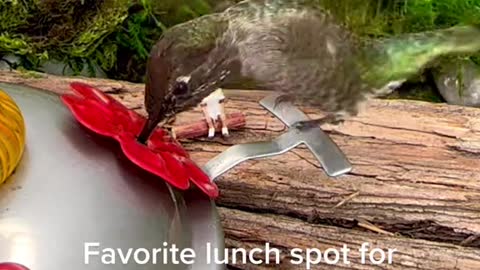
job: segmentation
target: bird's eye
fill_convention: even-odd
[[[188,91],[188,86],[186,82],[177,82],[174,87],[173,92],[173,93],[177,95],[181,95],[187,93]]]

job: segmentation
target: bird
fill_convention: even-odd
[[[146,67],[145,92],[144,103],[148,116],[147,120],[143,128],[137,137],[138,142],[145,143],[148,138],[156,126],[162,121],[171,117],[176,113],[192,107],[201,102],[207,95],[190,100],[188,97],[188,75],[207,60],[210,52],[215,48],[217,39],[227,27],[225,19],[218,13],[211,13],[176,25],[163,32],[160,38],[152,48],[148,57]],[[180,104],[183,108],[179,108]]]
[[[255,82],[259,87],[281,92],[276,102],[294,101],[317,108],[326,113],[324,117],[298,122],[296,127],[301,128],[327,123],[337,124],[358,114],[365,106],[365,102],[371,98],[385,95],[393,91],[405,81],[430,66],[438,59],[446,55],[460,55],[478,52],[480,48],[480,25],[459,25],[437,30],[403,34],[392,37],[367,39],[356,34],[345,24],[339,21],[327,10],[321,7],[320,0],[244,0],[218,13],[209,14],[173,27],[163,35],[152,50],[147,67],[147,78],[145,92],[145,106],[149,117],[138,137],[138,142],[145,142],[154,128],[162,121],[178,113],[196,106],[208,95],[226,84],[245,79]]]

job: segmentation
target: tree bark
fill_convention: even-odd
[[[220,214],[223,220],[224,229],[227,235],[226,244],[232,252],[228,255],[237,254],[235,267],[242,269],[251,269],[245,263],[240,253],[234,252],[234,248],[241,247],[249,249],[257,248],[267,251],[266,242],[272,251],[276,247],[279,251],[277,256],[273,251],[268,254],[257,252],[255,258],[264,262],[258,269],[306,269],[306,260],[302,262],[291,254],[303,254],[306,259],[306,253],[311,254],[311,269],[423,269],[435,270],[442,269],[480,269],[480,250],[473,248],[460,248],[455,245],[396,236],[386,236],[363,231],[346,229],[325,225],[318,225],[281,215],[263,214],[249,212],[220,207]],[[370,262],[370,252],[376,248],[381,248],[385,254],[385,262],[377,265]],[[360,249],[364,243],[368,243],[368,250],[364,252],[363,261]],[[380,253],[373,255],[378,264],[380,260]],[[318,254],[322,254],[321,261],[314,264]],[[340,251],[337,256],[333,251],[328,251],[329,247]],[[325,253],[331,255],[326,261],[323,257]],[[344,245],[350,250],[345,252],[341,251]],[[297,247],[302,251],[296,251],[292,249]],[[391,256],[390,264],[388,256],[389,252]],[[266,264],[267,256],[270,263]]]
[[[286,251],[293,248],[317,248],[340,247],[347,243],[353,252],[365,241],[382,248],[394,248],[398,250],[393,265],[362,265],[354,255],[351,265],[318,265],[322,269],[480,269],[480,109],[405,100],[372,100],[366,111],[338,126],[321,126],[345,153],[353,165],[353,172],[337,178],[329,178],[306,147],[299,147],[285,154],[271,158],[244,162],[217,179],[221,194],[217,202],[220,210],[228,246],[248,248],[263,246],[267,242]],[[227,113],[243,112],[246,117],[245,129],[232,132],[230,137],[209,139],[203,138],[180,140],[200,166],[233,144],[269,140],[287,130],[283,124],[260,106],[258,101],[269,92],[263,91],[225,90]],[[122,82],[82,78],[82,80],[111,94],[129,107],[143,113],[143,85]],[[79,78],[65,78],[52,76],[23,78],[23,74],[2,72],[0,80],[32,86],[60,93],[68,90],[68,83]],[[175,126],[202,119],[200,107],[177,115]],[[316,108],[301,107],[312,118],[322,115]],[[265,266],[235,264],[242,269],[260,269]],[[282,264],[284,268],[299,266]]]

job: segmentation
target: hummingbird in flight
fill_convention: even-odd
[[[480,25],[454,26],[449,28],[419,33],[409,33],[383,39],[366,39],[355,34],[320,5],[320,0],[244,0],[218,13],[209,14],[175,26],[165,31],[152,49],[147,63],[145,97],[145,103],[148,119],[138,137],[139,142],[145,143],[155,127],[161,122],[198,105],[207,96],[224,85],[247,79],[262,88],[281,92],[277,102],[293,101],[323,110],[327,116],[298,123],[297,128],[326,123],[338,123],[359,113],[368,99],[388,94],[406,80],[433,65],[441,56],[470,54],[480,51]]]

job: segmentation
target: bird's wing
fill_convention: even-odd
[[[297,9],[280,9],[272,19],[243,22],[242,26],[248,34],[239,46],[244,76],[252,77],[260,84],[266,88],[283,91],[292,94],[298,99],[302,99],[307,102],[322,103],[328,109],[334,107],[334,100],[340,94],[353,95],[347,91],[358,89],[349,85],[356,83],[360,84],[359,78],[349,61],[356,52],[356,40],[354,36],[331,16],[319,10],[307,8],[299,8]]]
[[[464,54],[472,54],[480,51],[480,27],[472,25],[473,26],[457,26],[439,30],[416,33],[409,33],[389,38],[374,40],[366,44],[359,55],[357,62],[363,66],[365,72],[364,77],[370,83],[380,87],[391,81],[407,79],[419,73],[425,68],[433,64],[439,57]]]

